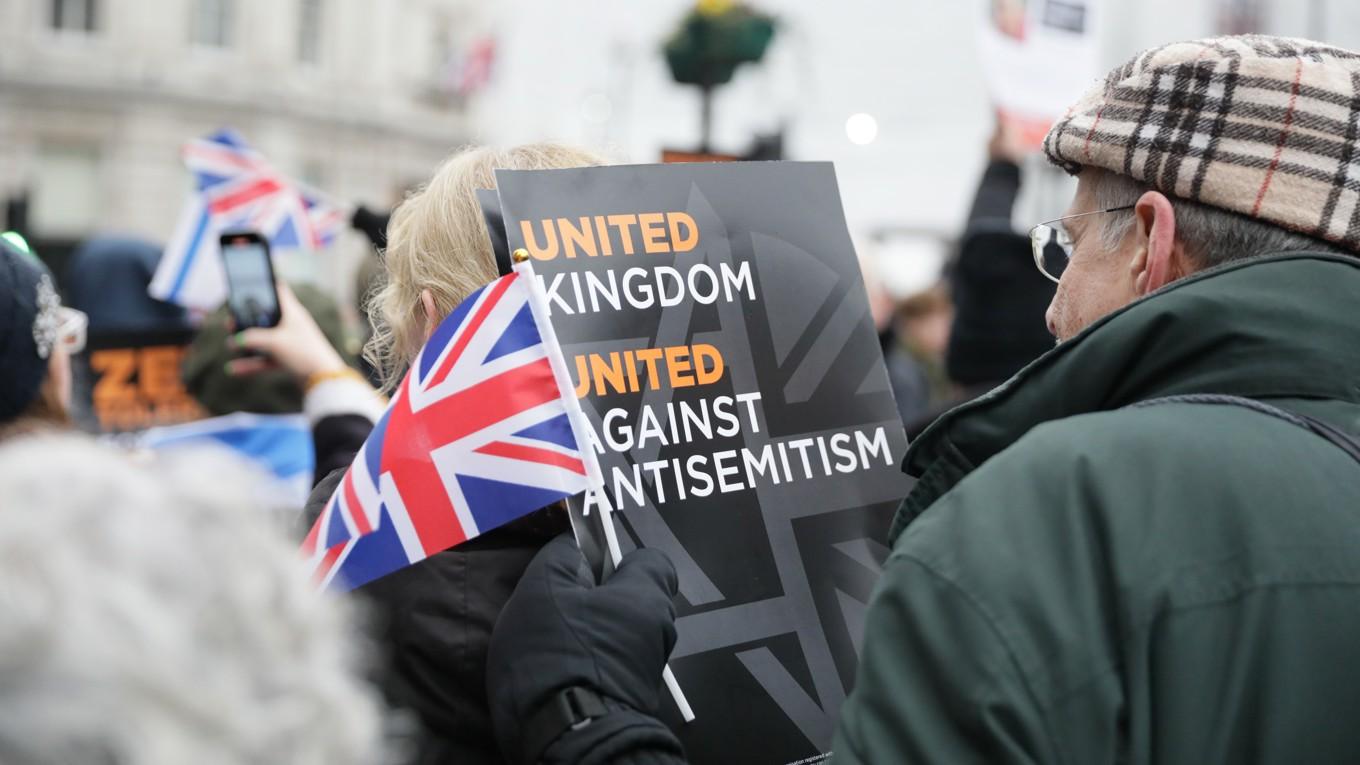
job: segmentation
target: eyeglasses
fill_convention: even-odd
[[[71,355],[77,354],[84,350],[87,341],[88,315],[81,311],[64,306],[57,308],[57,342]]]
[[[1067,216],[1038,224],[1031,229],[1030,237],[1035,264],[1043,275],[1054,282],[1058,282],[1070,261],[1073,253],[1073,242],[1064,222],[1077,218],[1095,215],[1132,210],[1136,205],[1118,207]]]

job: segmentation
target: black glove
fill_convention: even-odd
[[[624,557],[612,576],[598,587],[571,534],[562,534],[543,548],[529,565],[494,627],[488,658],[488,693],[496,735],[509,763],[562,762],[606,762],[631,751],[682,756],[678,741],[664,725],[651,716],[658,709],[662,670],[676,639],[673,598],[677,590],[676,574],[669,560],[659,551],[641,548]],[[548,722],[565,699],[591,719],[566,732]]]

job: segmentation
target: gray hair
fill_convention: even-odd
[[[1201,270],[1231,262],[1269,254],[1306,251],[1348,255],[1355,255],[1335,245],[1242,215],[1188,200],[1173,197],[1177,236]],[[1134,205],[1151,187],[1132,178],[1099,168],[1092,184],[1097,208],[1103,210]],[[1123,213],[1104,216],[1099,230],[1106,251],[1114,251],[1134,225],[1134,217],[1130,210]]]
[[[122,765],[178,765],[351,764],[377,761],[383,719],[375,693],[361,678],[361,660],[346,602],[314,593],[287,538],[253,506],[249,490],[259,476],[223,456],[198,454],[169,460],[140,461],[81,437],[48,435],[11,441],[0,447],[0,760],[8,765],[103,763]]]

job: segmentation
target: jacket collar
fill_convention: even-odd
[[[906,525],[977,467],[1040,424],[1081,414],[1116,409],[1146,399],[1189,393],[1219,393],[1254,398],[1318,398],[1360,401],[1360,312],[1360,259],[1311,253],[1293,253],[1236,262],[1182,279],[1104,318],[1027,366],[1000,387],[943,415],[910,446],[901,469],[919,480],[897,513],[889,538],[894,543]]]

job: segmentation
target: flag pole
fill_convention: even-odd
[[[514,273],[526,280],[530,307],[541,337],[548,350],[547,356],[566,409],[573,434],[582,454],[591,490],[599,491],[603,489],[604,483],[596,452],[592,446],[592,440],[587,438],[587,423],[566,366],[565,358],[551,324],[547,300],[535,275],[527,250],[521,248],[515,250],[512,256]]]
[[[591,487],[588,491],[594,491],[599,501],[601,521],[609,554],[616,568],[622,557],[613,518],[612,507],[603,491],[604,482],[592,441],[584,437],[588,426],[565,364],[565,358],[551,325],[546,297],[533,271],[532,261],[526,249],[520,248],[512,253],[513,269],[518,276],[527,280],[530,305],[543,340],[549,351],[548,356],[567,408],[573,432],[581,449]],[[662,678],[684,721],[688,723],[695,719],[695,715],[668,663],[663,669]]]

